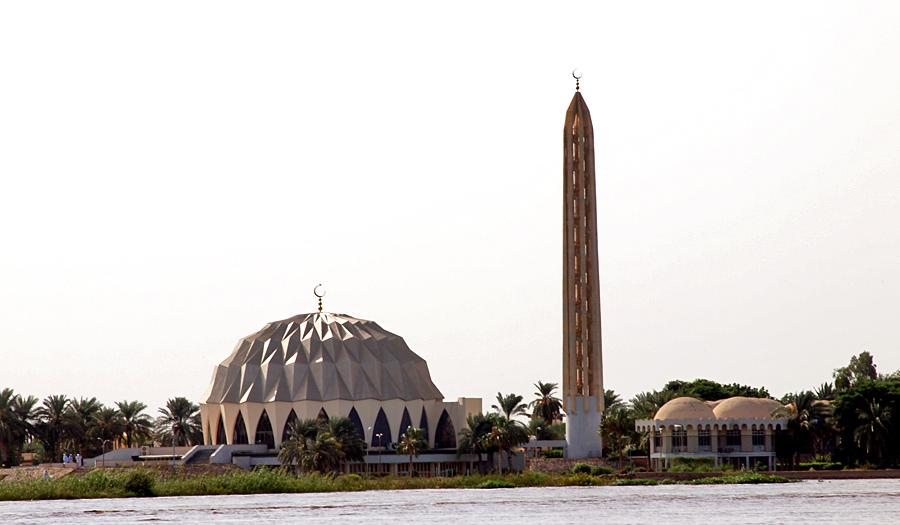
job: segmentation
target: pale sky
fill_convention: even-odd
[[[377,321],[428,361],[433,380],[447,398],[483,397],[486,411],[498,391],[533,397],[533,382],[562,380],[562,130],[578,67],[595,129],[605,385],[627,398],[675,379],[705,378],[767,387],[773,395],[816,387],[863,349],[872,352],[881,373],[900,367],[900,2],[525,3],[115,2],[6,2],[0,5],[0,387],[43,398],[51,394],[145,401],[151,414],[174,395],[200,401],[216,364],[228,356],[239,339],[274,321],[315,310],[314,285],[326,286],[325,310]]]

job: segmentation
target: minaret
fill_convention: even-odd
[[[567,416],[566,433],[568,444],[568,458],[600,457],[602,448],[602,441],[598,434],[604,400],[603,388],[599,274],[593,129],[589,110],[579,90],[578,80],[575,94],[567,111],[564,132],[564,223],[563,330],[563,376],[562,389],[564,409]]]

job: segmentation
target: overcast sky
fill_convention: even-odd
[[[562,380],[562,130],[578,67],[595,132],[605,385],[627,398],[675,379],[701,378],[767,387],[773,395],[817,387],[862,350],[872,351],[880,373],[900,369],[900,4],[893,2],[526,3],[116,2],[5,2],[0,7],[0,387],[31,395],[97,396],[103,403],[139,398],[155,410],[174,395],[200,401],[216,364],[228,356],[239,339],[274,321],[315,310],[314,285],[326,286],[325,310],[377,321],[428,361],[433,379],[447,398],[482,396],[487,410],[498,391],[533,397],[533,382]]]

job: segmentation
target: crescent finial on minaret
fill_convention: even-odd
[[[580,78],[582,77],[582,73],[577,69],[574,69],[572,73],[573,78],[577,79],[576,80],[576,91],[580,91]]]

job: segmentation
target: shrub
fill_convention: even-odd
[[[155,482],[149,473],[143,470],[136,470],[127,474],[123,487],[126,492],[138,497],[147,497],[155,495],[153,491]]]
[[[591,474],[592,469],[591,466],[586,463],[578,463],[572,468],[573,473],[578,474],[578,473]]]
[[[608,467],[601,466],[597,466],[590,470],[590,474],[594,476],[607,475],[614,474],[615,472],[614,470]]]
[[[563,458],[563,450],[554,449],[553,450],[545,451],[541,453],[541,458],[549,458],[554,459]]]
[[[617,480],[612,484],[615,486],[621,486],[644,485],[656,485],[659,483],[657,481],[648,479],[632,479],[622,478]]]
[[[570,485],[587,486],[594,485],[596,480],[598,482],[601,480],[597,480],[588,472],[577,472],[571,476],[568,480],[568,484]]]
[[[513,488],[516,486],[512,483],[507,481],[499,480],[488,480],[478,484],[475,488],[485,489],[508,488]]]
[[[681,470],[679,471],[707,472],[713,469],[714,463],[713,458],[697,457],[679,457],[672,458],[673,466],[679,466],[686,467],[686,470]]]

